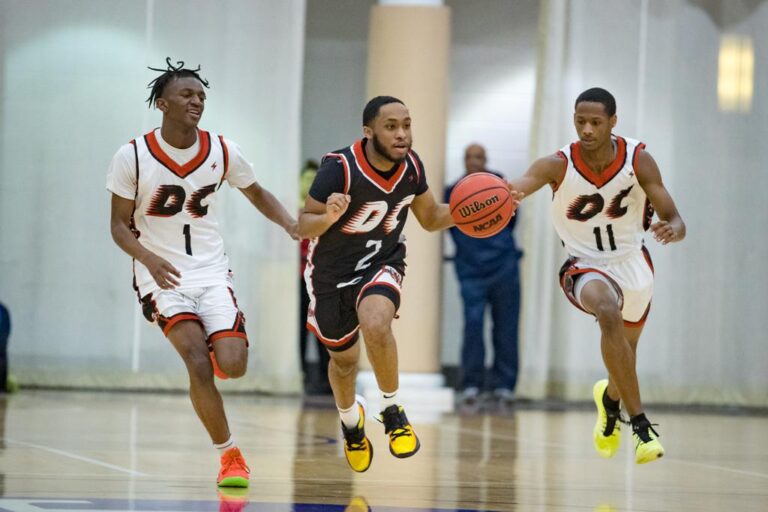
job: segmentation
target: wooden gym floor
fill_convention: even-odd
[[[244,492],[217,493],[215,482],[219,461],[185,395],[33,391],[0,397],[0,512],[91,511],[342,511],[469,510],[518,511],[627,511],[768,512],[768,416],[706,414],[649,408],[649,416],[658,424],[668,456],[644,467],[634,465],[628,435],[619,454],[612,460],[600,459],[592,449],[591,434],[595,414],[585,407],[553,409],[525,403],[513,409],[433,415],[408,410],[423,447],[415,457],[399,461],[389,454],[381,424],[369,419],[366,428],[376,451],[370,471],[357,475],[347,467],[339,440],[339,421],[331,401],[307,403],[299,399],[225,395],[231,427],[252,469],[251,488]]]

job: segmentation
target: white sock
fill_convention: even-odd
[[[236,446],[234,438],[231,434],[229,438],[226,442],[219,444],[214,444],[214,448],[218,450],[220,455],[222,455],[228,450]]]
[[[381,404],[381,411],[386,410],[389,406],[397,404],[397,394],[398,390],[397,389],[391,392],[385,392],[380,390],[382,399]]]
[[[340,416],[342,423],[348,428],[353,428],[357,426],[359,422],[360,418],[360,414],[358,402],[356,400],[352,406],[346,409],[343,409],[337,406]]]

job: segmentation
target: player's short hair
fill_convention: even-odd
[[[390,96],[378,96],[371,99],[366,105],[363,112],[363,125],[366,126],[371,127],[381,108],[385,105],[392,103],[399,103],[403,105],[405,104],[400,99]]]
[[[147,87],[152,89],[147,101],[150,107],[154,106],[155,100],[161,97],[166,86],[175,79],[186,77],[192,77],[196,79],[205,87],[209,88],[209,82],[199,76],[200,66],[194,69],[184,68],[184,62],[178,60],[175,67],[171,62],[171,58],[167,56],[166,60],[167,68],[163,69],[148,67],[148,69],[163,73],[150,82]]]
[[[574,105],[574,109],[582,102],[591,102],[603,104],[608,117],[612,117],[616,112],[616,102],[614,96],[609,92],[603,88],[595,87],[596,88],[591,88],[581,93],[577,98]]]

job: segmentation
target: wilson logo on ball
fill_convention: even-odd
[[[471,204],[460,207],[458,211],[460,215],[464,218],[466,218],[500,201],[499,197],[495,195],[482,202],[475,200]]]

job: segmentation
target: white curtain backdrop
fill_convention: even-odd
[[[11,370],[23,384],[117,388],[186,388],[187,377],[180,359],[157,327],[146,323],[140,315],[131,283],[130,258],[115,246],[109,232],[110,195],[105,188],[106,168],[118,146],[160,124],[161,113],[146,108],[146,84],[158,74],[145,67],[163,67],[166,55],[201,69],[211,85],[202,126],[237,141],[255,166],[257,180],[294,212],[297,207],[305,0],[159,1],[0,1],[0,300],[10,308],[14,328],[9,344]],[[265,220],[239,192],[225,188],[221,214],[225,244],[235,273],[237,298],[246,316],[251,347],[248,376],[225,384],[225,388],[287,392],[300,390],[297,356],[298,248],[281,229]]]
[[[768,406],[768,345],[764,328],[768,307],[768,236],[768,204],[763,196],[768,188],[768,146],[763,142],[768,135],[768,54],[768,3],[761,1],[650,1],[553,0],[543,3],[531,159],[548,154],[577,138],[572,124],[573,102],[581,90],[602,85],[616,96],[618,105],[616,133],[642,139],[658,163],[665,183],[688,226],[688,237],[681,243],[663,247],[646,236],[656,267],[656,285],[652,311],[639,345],[638,370],[644,402],[687,403]],[[523,361],[520,395],[589,400],[592,382],[605,375],[599,350],[599,331],[593,319],[570,306],[557,285],[556,273],[565,255],[551,225],[549,210],[550,191],[544,190],[526,201],[521,220],[526,252],[523,309]],[[718,61],[722,39],[731,35],[750,42],[754,50],[754,92],[749,109],[722,111],[718,102]]]

